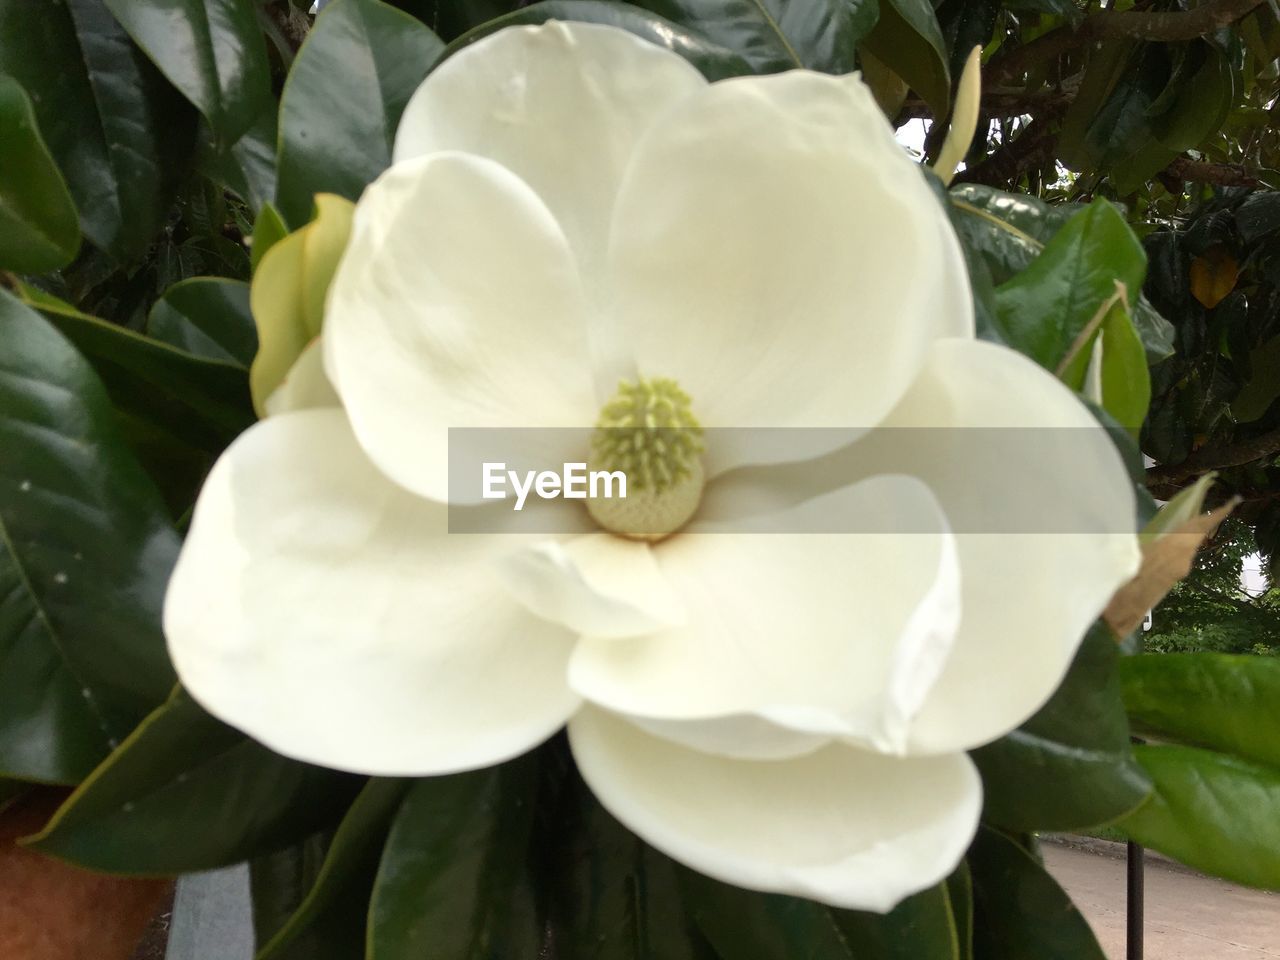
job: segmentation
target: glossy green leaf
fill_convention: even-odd
[[[171,82],[203,114],[220,142],[233,144],[248,131],[272,96],[265,42],[255,14],[252,0],[103,0],[117,20]]]
[[[850,73],[856,66],[856,46],[875,26],[879,10],[878,0],[643,0],[638,5],[683,26],[696,30],[712,42],[740,55],[756,73],[770,73],[802,68],[837,74]]]
[[[426,953],[440,960],[464,960],[489,956],[512,960],[538,960],[545,931],[536,878],[529,868],[539,757],[536,752],[499,766],[467,773],[416,780],[394,820],[377,875],[370,907],[367,960],[419,960]]]
[[[880,0],[879,16],[875,27],[863,41],[863,46],[905,80],[930,106],[936,117],[944,117],[949,109],[951,83],[947,49],[934,7],[930,0]]]
[[[974,957],[980,960],[1107,960],[1088,923],[1066,893],[1034,856],[1005,834],[983,826],[968,854],[975,904],[974,933]]]
[[[997,289],[997,312],[1000,323],[1014,347],[1055,372],[1077,345],[1077,339],[1122,282],[1130,299],[1141,290],[1147,262],[1143,248],[1119,211],[1107,201],[1098,200],[1070,218],[1050,240],[1037,260]]]
[[[974,898],[971,872],[967,861],[962,861],[960,865],[946,881],[946,885],[950,901],[952,917],[955,924],[958,960],[974,960]]]
[[[1149,655],[1124,659],[1120,673],[1126,707],[1136,728],[1161,738],[1211,748],[1280,768],[1280,660],[1275,658],[1202,652],[1198,653]]]
[[[590,957],[594,960],[643,960],[650,957],[666,960],[718,960],[718,956],[705,941],[687,911],[679,882],[681,868],[630,832],[605,811],[578,777],[568,784],[556,832],[549,844],[553,858],[550,870],[550,918],[558,947],[566,957]]]
[[[1250,352],[1248,359],[1251,375],[1231,405],[1231,413],[1237,421],[1245,423],[1257,420],[1265,415],[1280,394],[1280,335],[1271,338]]]
[[[1151,787],[1131,755],[1130,736],[1117,672],[1118,650],[1107,626],[1099,624],[1087,634],[1061,686],[1038,713],[1012,733],[971,753],[983,777],[985,797],[984,819],[1013,831],[1068,830],[1101,824],[1123,817],[1144,801]]]
[[[1117,826],[1136,842],[1159,851],[1201,871],[1246,885],[1280,890],[1280,769],[1205,750],[1182,746],[1140,746],[1134,752],[1156,787],[1150,800]]]
[[[296,913],[312,890],[322,868],[335,832],[335,828],[320,831],[292,845],[257,856],[249,861],[252,916],[255,944],[264,945],[283,929]],[[291,947],[294,952],[309,949],[306,960],[349,960],[349,956],[327,957],[323,954],[328,942],[324,932],[309,932],[296,938]]]
[[[445,47],[422,22],[378,0],[335,0],[323,10],[293,63],[281,100],[277,206],[285,221],[296,228],[309,220],[317,192],[335,193],[355,201],[366,185],[390,164],[395,132],[406,103]]]
[[[255,273],[263,257],[273,246],[287,236],[289,230],[273,204],[268,203],[262,207],[255,220],[250,248],[251,260],[251,268]]]
[[[375,876],[391,824],[411,785],[409,780],[373,777],[362,789],[333,836],[314,884],[289,921],[268,941],[260,941],[256,960],[317,960],[330,955],[336,959],[361,955],[366,939],[365,919]]]
[[[40,133],[31,103],[21,85],[9,77],[0,75],[0,143],[4,143],[4,162],[0,169],[0,267],[22,273],[43,273],[63,267],[75,256],[80,244],[78,215],[68,189]]]
[[[283,758],[205,713],[180,689],[140,725],[119,748],[81,784],[32,843],[36,849],[92,869],[129,875],[177,874],[235,864],[260,853],[287,846],[335,819],[349,803],[361,779]]]
[[[809,960],[862,960],[832,921],[830,908],[812,901],[746,890],[716,881],[691,871],[683,871],[685,901],[703,935],[722,960],[794,960],[797,956]]]
[[[67,183],[80,215],[82,232],[93,244],[119,260],[142,254],[163,222],[169,205],[168,188],[193,144],[194,113],[136,47],[100,0],[45,0],[36,16],[29,0],[0,0],[0,71],[16,78],[32,98],[40,130]]]
[[[1136,435],[1146,416],[1151,397],[1151,383],[1144,346],[1136,330],[1130,314],[1124,304],[1118,303],[1109,312],[1100,330],[1102,355],[1101,360],[1101,385],[1103,406],[1117,421]]]
[[[159,625],[164,586],[180,545],[157,491],[124,443],[106,393],[88,363],[39,315],[0,290],[0,518],[0,732],[0,776],[74,784],[166,696],[173,679]]]
[[[967,925],[965,931],[966,939],[962,941],[949,882],[944,882],[906,899],[887,914],[831,910],[833,921],[851,947],[855,958],[873,958],[877,960],[963,960],[962,945],[967,946]],[[963,902],[958,906],[967,911],[972,909],[970,904]],[[960,892],[962,897],[966,891],[962,886]]]
[[[524,24],[537,24],[554,19],[603,24],[625,30],[680,55],[698,69],[709,81],[752,73],[752,68],[740,54],[713,42],[695,30],[633,5],[612,0],[543,0],[475,28],[449,45],[446,56],[484,36],[508,26]]]
[[[146,332],[152,339],[169,344],[195,356],[239,365],[247,369],[257,351],[257,335],[249,305],[249,285],[245,282],[217,277],[200,277],[183,281],[169,288],[153,307],[148,319]]]

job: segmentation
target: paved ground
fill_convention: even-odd
[[[1145,960],[1267,960],[1280,957],[1280,895],[1246,889],[1188,872],[1164,862],[1149,860],[1146,867]],[[1084,912],[1111,960],[1125,960],[1125,861],[1046,842],[1042,847],[1047,866]]]

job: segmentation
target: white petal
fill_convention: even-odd
[[[641,637],[607,641],[584,636],[571,661],[571,684],[587,699],[621,713],[655,719],[678,720],[754,716],[806,734],[847,737],[893,752],[904,748],[908,726],[946,659],[958,617],[959,588],[953,546],[936,502],[924,485],[908,477],[876,477],[838,495],[894,528],[892,533],[825,534],[808,532],[680,534],[656,546],[655,553],[665,577],[678,591],[688,612],[687,623]],[[750,741],[726,750],[734,755],[756,755]],[[668,725],[662,734],[678,737],[680,725]],[[908,523],[921,533],[902,534]]]
[[[368,188],[357,208],[352,236],[329,293],[324,341],[328,374],[340,393],[362,447],[389,477],[412,491],[442,501],[448,496],[449,428],[587,427],[597,411],[590,366],[584,304],[575,266],[562,233],[543,204],[519,179],[493,162],[459,154],[436,154],[392,167]]]
[[[880,422],[912,382],[938,336],[972,336],[973,322],[967,275],[959,264],[957,240],[920,170],[907,158],[861,79],[798,72],[723,81],[679,105],[643,139],[621,188],[611,236],[610,267],[616,288],[618,328],[643,376],[673,376],[693,398],[694,411],[706,427],[870,427]],[[728,451],[723,433],[709,444],[710,472],[766,454],[757,443]]]
[[[334,407],[341,407],[341,401],[325,373],[323,363],[323,348],[319,337],[306,347],[290,369],[283,382],[264,401],[265,412],[270,416],[307,409]]]
[[[708,756],[647,735],[621,719],[586,707],[569,724],[570,742],[581,774],[604,806],[641,838],[685,865],[722,881],[750,889],[801,896],[843,908],[886,911],[907,896],[938,883],[953,870],[973,837],[981,807],[981,782],[964,754],[925,758],[893,758],[836,744],[802,757],[778,761],[746,761]]]
[[[524,548],[502,560],[504,580],[514,597],[539,616],[578,632],[598,637],[627,637],[683,622],[685,614],[680,600],[660,571],[648,544],[597,532],[564,542],[546,541]]]
[[[624,31],[598,25],[549,21],[543,25],[506,28],[456,53],[433,71],[410,100],[399,125],[394,155],[397,162],[443,150],[458,150],[494,159],[523,179],[545,202],[566,232],[590,283],[600,276],[610,216],[622,173],[639,136],[673,104],[707,85],[701,75],[683,58]]]
[[[202,493],[166,598],[165,627],[171,655],[184,686],[209,711],[285,755],[325,766],[382,775],[427,775],[486,766],[520,754],[553,733],[578,705],[564,678],[573,635],[533,616],[507,597],[497,575],[493,552],[512,547],[505,537],[447,536],[444,506],[412,496],[385,479],[361,453],[340,409],[304,411],[268,418],[239,438],[215,465]]]
[[[935,492],[957,537],[962,588],[960,631],[944,670],[922,708],[911,735],[911,749],[938,753],[975,747],[1013,729],[1038,709],[1061,681],[1083,634],[1118,588],[1135,574],[1140,558],[1134,527],[1135,506],[1132,486],[1118,452],[1077,397],[1038,365],[1009,349],[985,343],[955,340],[938,342],[918,382],[880,428],[845,449],[813,462],[740,470],[722,478],[713,489],[721,514],[742,515],[779,502],[803,500],[868,474],[894,470],[921,478]]]

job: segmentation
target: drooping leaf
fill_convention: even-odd
[[[1063,682],[1048,703],[1017,730],[971,754],[984,779],[985,820],[1012,831],[1079,829],[1115,820],[1134,810],[1147,797],[1151,786],[1132,756],[1129,731],[1117,672],[1118,650],[1107,627],[1098,624],[1087,634]]]
[[[1280,769],[1189,746],[1147,746],[1135,747],[1135,754],[1155,785],[1151,798],[1117,826],[1136,842],[1159,851],[1201,871],[1242,884],[1280,890]]]
[[[4,161],[0,169],[0,267],[22,273],[43,273],[65,266],[75,256],[80,244],[78,215],[66,184],[40,134],[30,100],[20,84],[0,74],[0,140],[4,145]]]
[[[974,935],[974,957],[983,960],[1106,960],[1106,956],[1087,922],[1067,894],[1034,856],[1004,833],[982,826],[968,856],[975,902]]]
[[[264,39],[250,0],[103,0],[117,20],[171,82],[203,114],[219,141],[227,146],[242,138],[271,100],[270,75]]]
[[[445,57],[490,33],[508,26],[524,24],[538,24],[553,19],[603,24],[623,29],[680,55],[698,69],[709,81],[752,73],[752,67],[739,53],[712,41],[694,29],[633,5],[612,0],[543,0],[481,25],[463,35],[449,45]]]
[[[285,221],[296,228],[309,220],[316,193],[335,193],[352,201],[390,164],[395,132],[406,103],[445,47],[422,22],[378,0],[336,0],[324,8],[294,61],[281,98],[277,206]]]
[[[490,956],[513,960],[536,960],[540,956],[545,926],[537,878],[529,868],[539,757],[537,752],[499,766],[473,772],[416,780],[394,819],[377,875],[369,910],[368,960],[419,960],[429,948],[430,955],[445,960]]]
[[[0,290],[0,520],[0,732],[0,775],[72,784],[80,779],[162,699],[174,680],[159,627],[163,590],[180,545],[157,491],[123,442],[105,390],[83,357],[39,315]]]
[[[181,688],[146,720],[67,800],[32,844],[36,849],[95,870],[134,875],[176,874],[236,864],[252,856],[291,845],[333,820],[348,806],[361,779],[283,758],[205,713]]]
[[[875,27],[863,41],[863,46],[900,76],[927,102],[937,118],[944,118],[950,105],[950,71],[946,44],[932,3],[927,0],[880,0],[879,16]]]
[[[154,306],[148,318],[147,333],[152,339],[169,344],[196,356],[248,367],[257,351],[257,336],[249,306],[249,284],[218,277],[199,277],[180,282],[169,288]]]
[[[1280,660],[1266,657],[1201,652],[1197,653],[1148,655],[1123,659],[1120,672],[1124,698],[1131,720],[1141,731],[1169,740],[1210,748],[1280,768]]]
[[[313,884],[289,921],[268,940],[259,940],[256,960],[317,960],[328,955],[336,960],[361,954],[366,938],[365,920],[374,879],[391,824],[411,785],[411,781],[391,778],[374,778],[369,780],[349,809],[327,847],[326,855]]]
[[[1146,416],[1151,398],[1151,383],[1144,346],[1137,332],[1131,315],[1123,303],[1117,303],[1109,311],[1100,329],[1101,365],[1100,376],[1103,407],[1122,425],[1126,427],[1136,436]]]
[[[134,45],[100,0],[47,0],[35,14],[29,0],[0,0],[0,71],[16,78],[32,98],[40,130],[66,181],[79,212],[82,232],[94,245],[121,261],[142,253],[163,222],[168,206],[168,189],[193,145],[194,112]]]

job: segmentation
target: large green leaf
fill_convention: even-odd
[[[603,24],[625,30],[677,53],[697,68],[709,81],[752,73],[752,67],[739,53],[713,42],[696,30],[630,4],[608,0],[544,0],[477,27],[450,44],[446,56],[482,37],[507,26],[523,24],[536,24],[555,19]]]
[[[165,696],[173,680],[159,626],[164,586],[180,545],[157,491],[125,445],[103,387],[81,355],[40,316],[0,290],[0,534],[0,775],[58,782],[76,783]]]
[[[341,814],[360,785],[359,778],[313,767],[278,755],[205,713],[180,689],[145,721],[69,798],[33,842],[34,848],[92,869],[131,875],[175,874],[230,865],[302,839]]]
[[[136,47],[100,0],[46,0],[36,13],[29,0],[0,0],[0,71],[14,76],[31,96],[42,133],[70,189],[80,215],[82,232],[94,245],[121,260],[141,254],[163,222],[168,208],[168,186],[180,171],[193,142],[194,113]]]
[[[756,73],[769,73],[802,68],[838,74],[850,73],[856,66],[856,46],[874,27],[880,9],[877,0],[643,0],[637,5],[699,32],[714,43],[742,56]]]
[[[936,118],[943,118],[949,110],[951,86],[947,47],[932,3],[928,0],[881,0],[878,22],[863,42],[866,49],[895,72],[930,105]]]
[[[472,772],[415,781],[394,820],[378,872],[369,913],[368,960],[418,960],[428,952],[437,960],[467,960],[489,956],[512,960],[536,960],[541,954],[544,926],[536,878],[529,868],[540,756],[534,753],[500,766]]]
[[[267,941],[259,940],[257,960],[319,960],[325,957],[341,960],[361,954],[366,940],[366,915],[376,871],[392,821],[410,787],[408,779],[374,778],[369,781],[357,797],[333,836],[313,885],[288,922]]]
[[[169,288],[153,307],[147,321],[147,334],[154,340],[169,344],[195,356],[239,365],[247,369],[257,351],[257,333],[249,305],[249,285],[245,282],[217,277],[199,277],[180,282]]]
[[[418,20],[378,0],[337,0],[324,8],[294,62],[281,99],[277,206],[286,221],[296,229],[310,218],[316,193],[331,192],[356,201],[365,186],[389,165],[396,128],[407,101],[445,47],[440,39]]]
[[[31,103],[21,85],[11,78],[0,75],[0,140],[4,145],[4,162],[0,169],[0,267],[22,273],[43,273],[63,267],[75,256],[80,244],[78,216],[66,184],[40,134]]]
[[[1086,920],[1061,887],[1034,856],[1005,834],[983,826],[967,856],[971,870],[975,905],[974,936],[974,957],[980,960],[1107,960]]]
[[[1068,830],[1102,824],[1124,816],[1145,801],[1151,786],[1133,759],[1129,731],[1117,673],[1118,648],[1106,625],[1097,625],[1087,634],[1064,680],[1049,702],[1021,727],[997,741],[972,752],[984,780],[985,819],[1013,831]]]
[[[1127,658],[1120,664],[1123,693],[1130,717],[1140,732],[1150,733],[1163,740],[1171,740],[1211,748],[1280,768],[1280,660],[1252,655],[1232,655],[1204,652],[1200,653],[1150,655]]]
[[[295,844],[254,857],[250,862],[250,886],[255,944],[266,944],[286,926],[310,894],[321,871],[336,830],[326,828]],[[328,939],[323,931],[308,932],[294,940],[291,949],[298,952],[309,948],[306,960],[330,960],[323,955]],[[332,960],[350,960],[344,954]]]
[[[203,114],[220,143],[231,145],[248,131],[272,97],[265,42],[251,0],[103,0],[119,22],[171,82]]]
[[[1118,825],[1132,840],[1162,852],[1194,868],[1241,884],[1280,890],[1280,769],[1197,748],[1178,746],[1140,746],[1134,752],[1156,787],[1149,801]]]
[[[1124,285],[1129,304],[1133,302],[1141,290],[1147,260],[1142,246],[1119,211],[1107,201],[1099,200],[1073,216],[1048,242],[1039,257],[1024,270],[997,288],[997,310],[1001,327],[1010,339],[1010,345],[1033,358],[1049,370],[1057,370],[1076,346],[1077,339],[1117,290],[1117,282]]]

